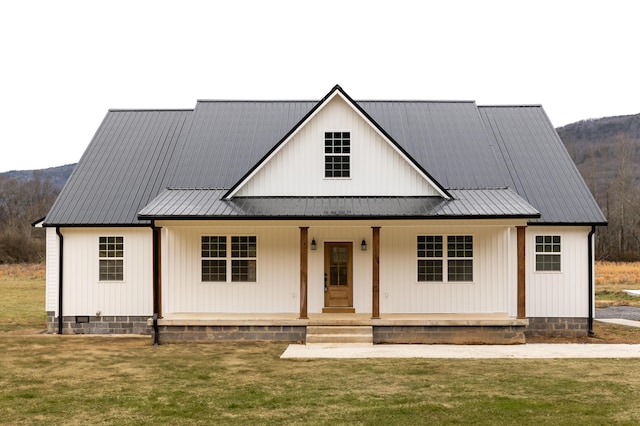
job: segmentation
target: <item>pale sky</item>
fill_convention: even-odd
[[[501,1],[492,0],[428,1],[330,1],[235,1],[138,1],[0,0],[0,171],[53,167],[78,162],[109,108],[193,108],[198,99],[292,99],[319,100],[337,83],[356,100],[377,99],[474,100],[480,105],[509,104],[542,104],[555,127],[584,119],[640,113],[640,3],[636,0],[573,1],[569,0]]]

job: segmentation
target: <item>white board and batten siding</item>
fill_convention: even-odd
[[[163,223],[163,280],[163,312],[168,313],[298,313],[300,304],[299,245],[300,230],[297,224],[280,222],[271,226],[261,226],[256,221],[236,226],[212,225],[205,222],[189,224]],[[482,224],[462,227],[451,222],[439,221],[437,226],[422,226],[418,224],[397,225],[381,223],[380,273],[380,305],[382,313],[481,313],[506,312],[514,316],[516,312],[516,251],[514,226]],[[324,243],[329,242],[353,242],[353,302],[356,312],[370,313],[372,309],[372,279],[371,224],[360,222],[345,224],[327,221],[309,223],[309,241],[315,238],[318,248],[308,253],[308,312],[320,313],[324,305]],[[417,235],[472,235],[474,239],[474,281],[470,283],[430,283],[417,281]],[[202,282],[200,248],[202,235],[255,235],[257,239],[257,282]],[[368,250],[362,252],[359,245],[363,238],[368,242]]]
[[[549,227],[529,226],[527,230],[526,264],[527,268],[526,311],[527,317],[579,317],[584,318],[588,316],[588,284],[589,280],[588,271],[588,235],[591,229],[590,227]],[[535,237],[539,235],[559,235],[561,239],[561,272],[535,272]]]
[[[235,196],[435,196],[440,194],[421,172],[367,121],[338,95],[330,101],[295,134],[237,190]],[[350,178],[324,178],[324,132],[350,132]]]
[[[212,226],[202,222],[191,222],[185,226],[168,226],[163,223],[162,248],[162,297],[164,313],[276,313],[299,312],[299,281],[300,277],[299,244],[299,228],[291,226],[287,227],[263,227],[250,225]],[[201,275],[201,236],[256,236],[257,248],[257,282],[203,282]]]
[[[440,226],[381,228],[380,277],[380,305],[382,313],[505,313],[515,315],[517,308],[515,294],[516,255],[515,241],[509,237],[515,233],[515,229],[505,226],[462,226],[453,224]],[[443,235],[444,250],[446,251],[446,236],[457,235],[471,235],[473,239],[473,282],[417,282],[417,268],[416,239],[417,235]]]
[[[380,223],[380,307],[382,313],[459,313],[506,312],[514,317],[516,310],[516,234],[514,226],[479,224],[465,227],[442,221],[428,225]],[[164,312],[297,313],[299,309],[299,230],[297,224],[283,222],[276,226],[264,226],[254,222],[230,227],[199,222],[189,225],[163,227],[162,272]],[[150,315],[152,310],[152,264],[151,231],[146,228],[64,228],[64,315],[93,315],[99,311],[104,315]],[[587,227],[527,227],[527,317],[587,317],[588,291]],[[372,298],[371,223],[340,224],[329,221],[309,223],[309,240],[315,239],[319,249],[309,252],[308,308],[310,313],[321,312],[324,302],[324,242],[353,242],[354,307],[358,313],[371,312]],[[258,244],[257,283],[202,283],[200,273],[200,243],[202,235],[256,235]],[[430,283],[417,281],[416,239],[417,235],[472,235],[474,244],[474,281],[470,283]],[[123,282],[100,282],[98,278],[98,242],[99,236],[123,236],[125,243],[125,278]],[[561,272],[535,272],[535,239],[536,235],[561,235]],[[58,311],[58,238],[53,228],[47,228],[46,311]],[[360,241],[365,238],[369,246],[367,251],[360,251]]]
[[[64,240],[63,273],[63,316],[92,316],[99,312],[103,316],[130,315],[152,315],[152,234],[149,228],[61,228]],[[99,281],[99,240],[100,236],[124,236],[124,281]],[[58,313],[58,282],[59,242],[54,228],[47,228],[47,259],[46,310]]]
[[[58,306],[59,276],[59,248],[58,237],[55,228],[46,228],[46,280],[45,303],[45,310],[48,312],[54,312],[57,316]]]

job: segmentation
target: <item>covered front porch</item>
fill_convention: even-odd
[[[156,342],[235,340],[310,342],[310,334],[352,327],[353,333],[368,329],[371,343],[462,344],[525,344],[525,330],[528,324],[525,312],[524,260],[525,225],[523,221],[505,221],[481,220],[463,224],[457,221],[383,221],[373,224],[368,219],[345,223],[329,221],[310,221],[306,227],[295,221],[258,223],[254,221],[230,224],[210,221],[163,222],[156,235],[157,258],[163,257],[162,268],[154,287],[155,320],[149,320]],[[425,234],[447,235],[452,234],[469,235],[473,245],[466,263],[470,268],[468,280],[448,281],[446,275],[435,283],[417,277],[416,235]],[[198,250],[205,235],[226,235],[227,244],[237,235],[251,235],[254,253],[254,273],[246,282],[236,282],[230,275],[218,282],[204,281]],[[335,286],[348,291],[346,298],[330,297],[334,275],[340,278],[343,271],[346,285]],[[342,248],[344,252],[335,268],[330,248]],[[227,258],[226,265],[234,265]]]

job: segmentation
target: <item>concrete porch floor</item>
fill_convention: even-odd
[[[349,325],[379,326],[528,326],[528,319],[519,319],[511,317],[504,313],[482,313],[460,314],[454,313],[422,314],[381,314],[381,319],[372,319],[370,313],[321,313],[309,314],[309,319],[299,319],[298,314],[290,313],[275,313],[255,314],[233,313],[171,313],[158,320],[158,325],[163,326],[266,326]],[[153,320],[149,320],[151,325]]]

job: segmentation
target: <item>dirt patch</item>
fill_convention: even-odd
[[[640,328],[631,327],[605,323],[594,321],[594,335],[581,337],[531,337],[527,338],[527,343],[583,343],[606,344],[640,344]]]

